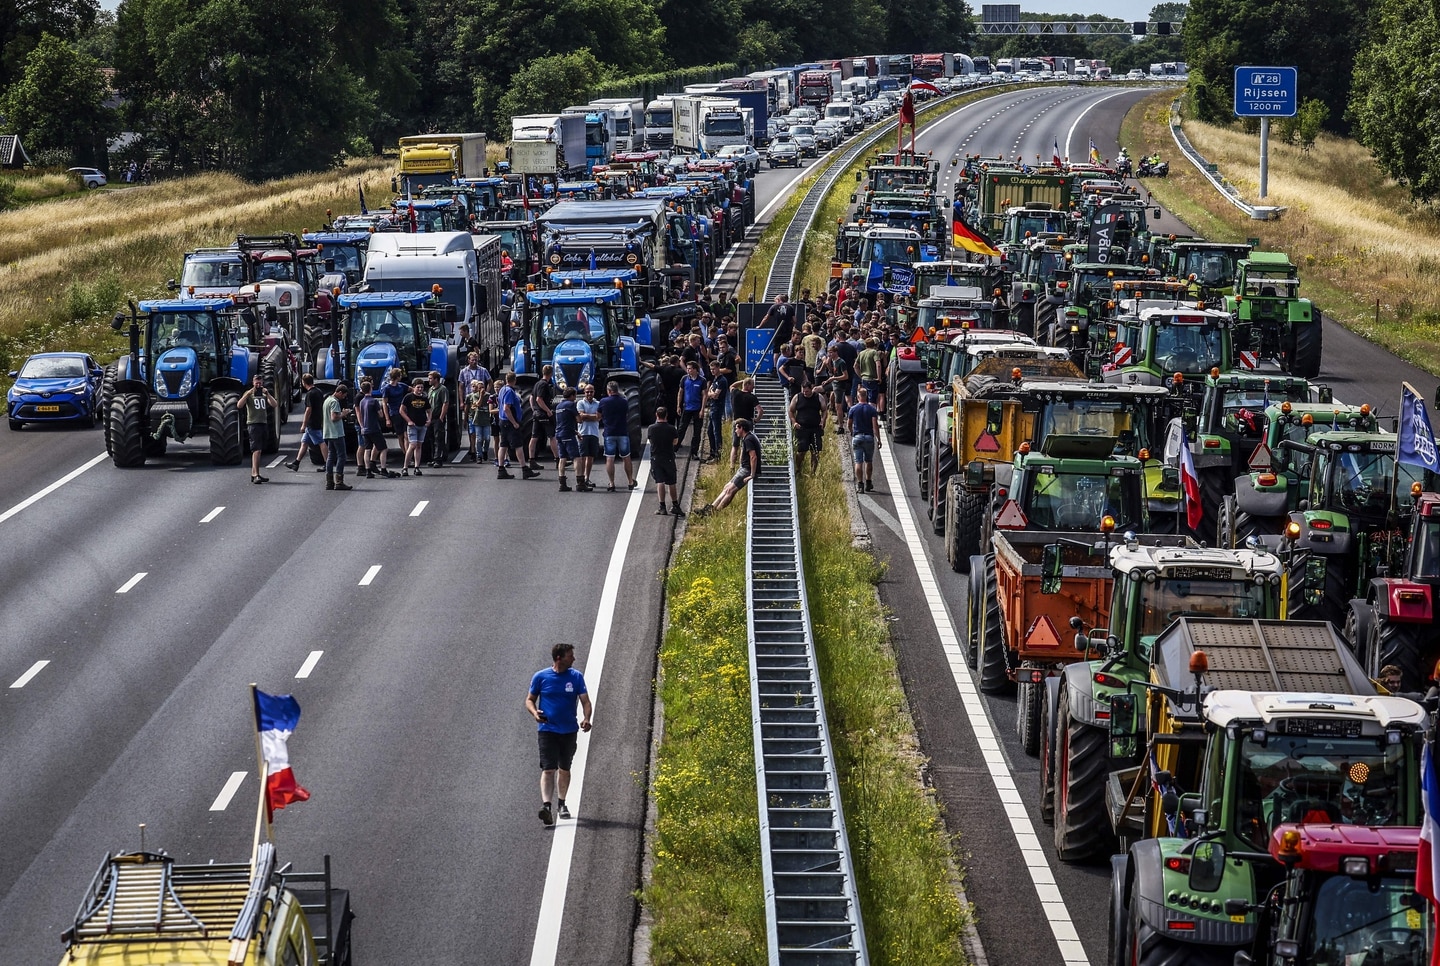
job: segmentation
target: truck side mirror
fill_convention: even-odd
[[[1136,701],[1134,693],[1125,692],[1110,695],[1109,745],[1108,753],[1111,758],[1132,758],[1136,752],[1136,742],[1135,721]]]
[[[1042,552],[1041,570],[1042,574],[1040,589],[1042,595],[1056,594],[1061,590],[1063,567],[1062,547],[1057,543],[1044,545]]]
[[[1203,841],[1196,844],[1192,850],[1188,885],[1193,892],[1212,893],[1218,890],[1222,882],[1224,870],[1225,848],[1223,844],[1217,841]]]

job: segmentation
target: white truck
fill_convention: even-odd
[[[500,302],[500,239],[498,235],[472,235],[467,232],[427,232],[423,233],[377,232],[371,238],[362,285],[362,291],[385,292],[425,292],[437,284],[442,288],[441,301],[456,306],[456,322],[468,324],[473,334],[495,330]],[[455,332],[445,332],[447,340],[454,341]]]
[[[591,101],[588,108],[598,111],[607,111],[614,120],[614,139],[612,143],[612,153],[641,150],[645,148],[644,117],[645,104],[642,98],[603,98]]]
[[[674,120],[674,150],[678,153],[714,153],[724,146],[754,143],[753,112],[741,107],[738,101],[728,98],[707,96],[677,95],[673,98]]]
[[[674,114],[673,97],[667,96],[650,101],[644,108],[644,145],[646,149],[669,153],[673,147],[674,125]]]
[[[512,139],[510,149],[511,168],[515,173],[567,177],[583,172],[586,166],[586,115],[562,114],[534,114],[517,116],[512,119]]]
[[[853,101],[848,99],[835,99],[825,106],[824,118],[839,121],[847,133],[855,133],[863,124]]]

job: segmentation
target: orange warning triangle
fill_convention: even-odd
[[[1044,614],[1035,619],[1026,633],[1024,644],[1027,647],[1048,648],[1061,646],[1059,635],[1051,619]]]
[[[917,326],[910,339],[911,344],[918,344],[926,341],[927,336],[924,328]]]
[[[974,444],[974,448],[976,452],[985,452],[989,453],[998,452],[1000,448],[997,439],[987,426],[978,437]]]
[[[1272,471],[1274,468],[1271,450],[1266,443],[1262,440],[1252,453],[1249,459],[1249,470],[1256,472]]]
[[[1002,529],[1024,529],[1028,523],[1027,517],[1014,499],[1008,499],[1002,507],[996,517],[995,526]]]

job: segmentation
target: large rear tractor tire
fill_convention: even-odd
[[[144,466],[146,457],[144,442],[145,428],[143,419],[145,403],[144,395],[136,393],[121,393],[111,395],[109,407],[107,435],[110,441],[112,461],[116,467],[127,468]]]
[[[1008,693],[1014,687],[1006,672],[1006,649],[995,574],[995,556],[988,553],[985,559],[985,572],[982,629],[979,641],[979,689],[988,694]]]
[[[1054,329],[1059,307],[1044,301],[1036,303],[1033,314],[1033,326],[1034,338],[1042,344],[1054,344],[1049,341],[1055,336]]]
[[[917,407],[919,386],[916,375],[898,371],[898,366],[893,372],[891,392],[887,396],[887,410],[892,441],[896,443],[916,444]]]
[[[973,556],[982,554],[983,518],[989,493],[963,489],[957,481],[952,481],[952,490],[956,491],[955,504],[956,514],[954,556],[952,566],[957,570]]]
[[[1016,709],[1017,715],[1017,730],[1024,752],[1031,757],[1037,756],[1040,748],[1040,717],[1041,705],[1044,698],[1044,684],[1026,683],[1019,684]]]
[[[261,362],[260,370],[265,388],[282,404],[270,408],[268,437],[261,453],[272,454],[278,452],[280,445],[280,438],[283,428],[283,414],[281,410],[283,403],[282,392],[284,388],[282,384],[273,361],[268,358]]]
[[[1042,821],[1046,824],[1054,825],[1054,760],[1055,754],[1053,728],[1048,691],[1042,688],[1040,700],[1039,723],[1040,764],[1039,773],[1040,784],[1039,809]],[[1059,684],[1062,691],[1065,686],[1063,679]]]
[[[211,394],[208,412],[211,462],[215,465],[239,465],[242,460],[242,428],[238,407],[239,395],[232,391],[216,391]]]
[[[638,461],[641,453],[643,426],[643,420],[641,406],[641,388],[638,381],[626,381],[621,384],[621,390],[628,404],[627,413],[627,422],[632,461]]]
[[[1199,479],[1201,494],[1202,518],[1199,534],[1208,534],[1217,532],[1220,508],[1227,494],[1226,476],[1230,473],[1226,470],[1209,470],[1199,474]]]
[[[1106,778],[1111,763],[1107,755],[1108,734],[1103,730],[1071,718],[1068,689],[1062,686],[1056,722],[1054,843],[1058,857],[1064,862],[1078,862],[1113,851],[1114,839],[1105,805]]]
[[[117,379],[117,366],[113,363],[105,367],[98,398],[96,402],[97,417],[101,423],[107,455],[113,456],[114,452],[110,414],[110,403],[114,395],[114,386]],[[19,428],[12,422],[12,429]]]
[[[967,628],[966,655],[967,661],[972,668],[976,665],[979,652],[980,635],[982,631],[984,614],[986,561],[983,555],[975,555],[970,558],[967,594]]]
[[[1290,362],[1290,370],[1292,374],[1306,378],[1316,378],[1320,372],[1323,337],[1323,319],[1317,310],[1312,321],[1308,323],[1297,323],[1292,325],[1292,340],[1293,350]]]
[[[1376,614],[1371,631],[1372,639],[1375,643],[1372,651],[1376,668],[1382,668],[1389,664],[1396,664],[1402,671],[1402,691],[1419,692],[1425,690],[1425,682],[1435,662],[1436,646],[1434,642],[1435,629],[1433,624],[1417,624],[1394,622]]]
[[[933,530],[937,535],[942,533],[944,527],[943,502],[950,478],[956,473],[956,460],[948,438],[941,438],[938,433],[932,433],[933,444],[930,465],[931,482],[928,497],[928,501]]]
[[[639,401],[640,416],[642,425],[647,427],[655,422],[655,415],[659,402],[661,391],[660,381],[656,369],[653,365],[643,365],[641,371]]]

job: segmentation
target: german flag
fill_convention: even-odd
[[[1001,252],[996,249],[980,234],[966,225],[957,210],[952,216],[952,242],[955,247],[962,248],[969,252],[990,257],[1001,257]]]

